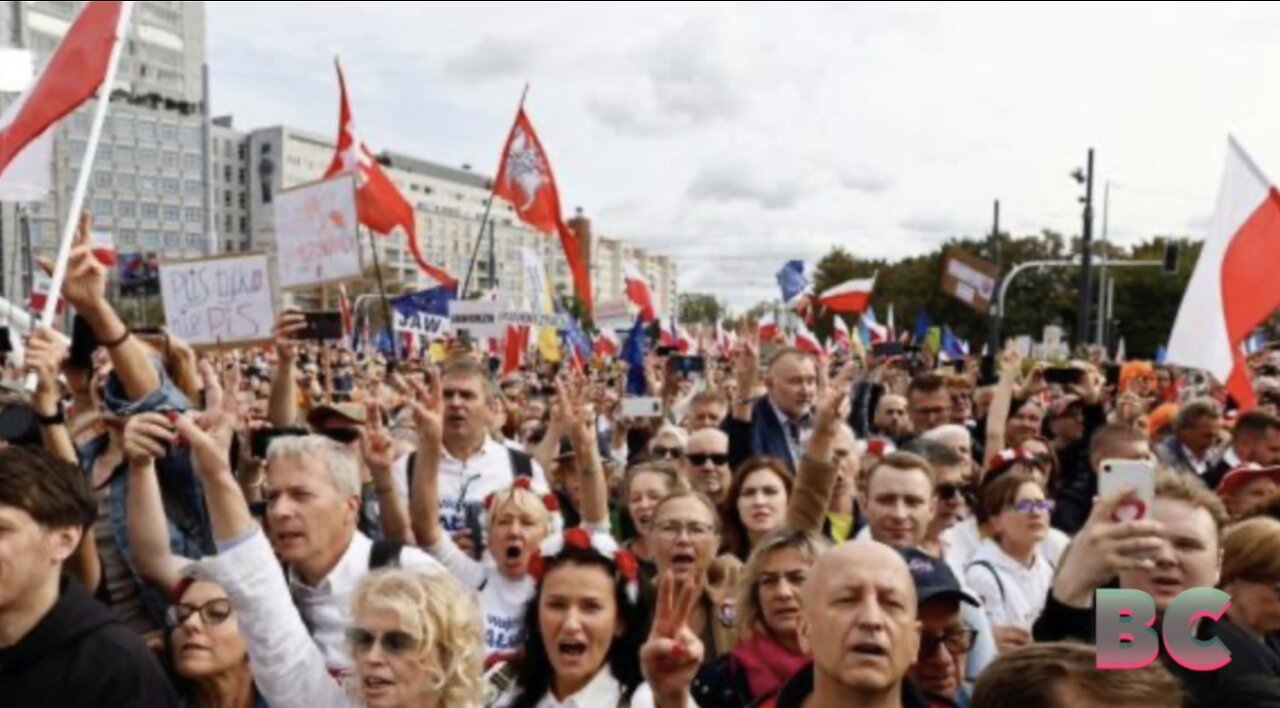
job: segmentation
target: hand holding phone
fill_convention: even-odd
[[[337,312],[309,312],[303,314],[305,325],[304,329],[299,334],[299,339],[320,342],[341,340],[343,336],[341,313]]]
[[[1106,498],[1118,495],[1126,491],[1132,492],[1128,498],[1117,507],[1112,519],[1116,523],[1145,520],[1149,518],[1155,497],[1156,483],[1156,466],[1154,462],[1146,460],[1106,460],[1101,465],[1099,481],[1099,492],[1102,498]]]

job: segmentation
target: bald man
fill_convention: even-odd
[[[728,494],[732,481],[729,453],[730,443],[729,437],[722,431],[714,429],[704,429],[691,436],[686,447],[686,454],[682,464],[682,472],[692,488],[708,497],[718,505],[723,504]]]
[[[911,572],[901,555],[887,546],[872,541],[857,541],[840,546],[818,559],[804,587],[800,634],[802,646],[813,656],[813,664],[785,685],[777,696],[761,703],[761,708],[927,708],[927,702],[906,676],[918,653],[922,629],[917,617],[917,596]]]

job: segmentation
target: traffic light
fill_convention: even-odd
[[[1180,259],[1180,244],[1173,241],[1165,242],[1165,248],[1163,262],[1163,272],[1167,275],[1176,275],[1179,269]]]

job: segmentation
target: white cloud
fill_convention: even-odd
[[[1111,194],[1110,231],[1118,242],[1164,233],[1200,233],[1217,187],[1228,132],[1234,132],[1264,169],[1280,175],[1280,93],[1267,91],[1280,51],[1268,32],[1280,10],[1256,4],[1172,5],[1162,8],[1156,32],[1146,5],[1117,3],[951,4],[488,3],[484,4],[211,2],[209,39],[215,109],[247,127],[283,122],[327,134],[337,118],[332,56],[342,55],[362,129],[371,142],[451,164],[469,163],[492,171],[524,81],[531,81],[529,112],[555,167],[566,209],[582,205],[601,231],[678,257],[685,289],[715,290],[737,307],[773,294],[772,275],[786,258],[817,259],[836,244],[865,257],[897,257],[921,252],[954,235],[983,235],[990,229],[992,200],[1002,200],[1004,229],[1022,235],[1048,229],[1071,235],[1080,233],[1079,188],[1067,176],[1096,147],[1099,201],[1107,179],[1180,198],[1116,188]]]

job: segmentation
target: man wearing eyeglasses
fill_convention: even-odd
[[[908,676],[925,695],[931,708],[967,708],[970,702],[964,688],[964,671],[969,653],[974,645],[977,632],[963,621],[961,603],[978,608],[978,601],[964,591],[948,565],[916,550],[901,551],[914,580],[918,602],[918,618],[922,626],[919,654]]]
[[[724,503],[732,483],[732,474],[729,455],[729,437],[719,430],[709,429],[697,432],[690,437],[682,464],[682,471],[686,479],[694,490],[700,492],[719,505]]]

